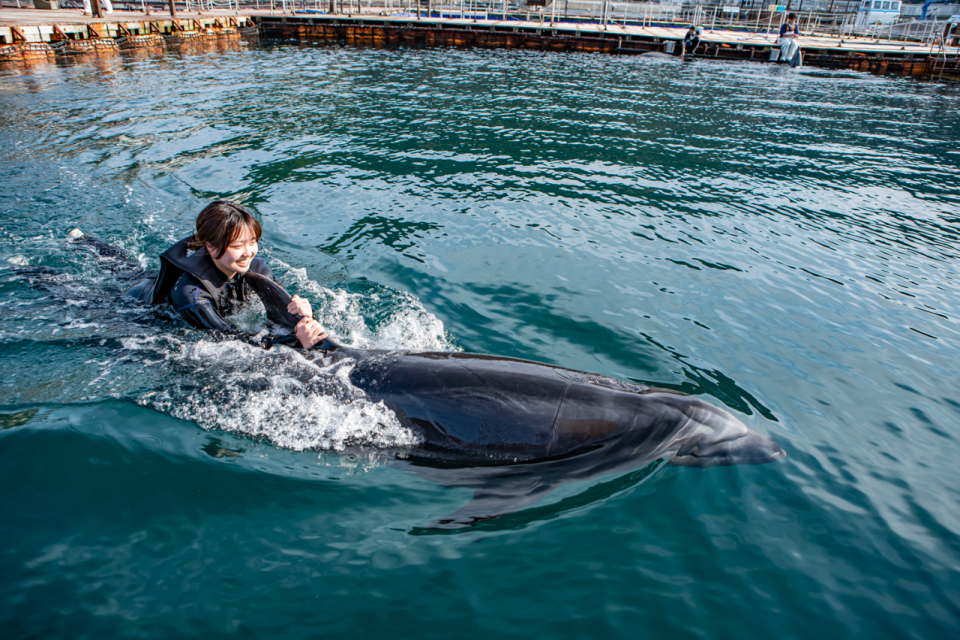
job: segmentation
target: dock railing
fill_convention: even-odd
[[[335,14],[354,16],[366,15],[450,18],[477,20],[515,20],[548,23],[589,23],[602,25],[673,26],[699,25],[707,31],[723,29],[763,34],[774,39],[787,15],[786,11],[772,11],[768,0],[742,0],[739,6],[734,6],[737,0],[726,0],[729,4],[696,4],[677,2],[614,2],[607,0],[531,0],[518,2],[514,0],[335,0],[261,0],[190,0],[206,6],[220,8],[230,2],[238,2],[243,9],[267,10],[279,14],[327,14],[333,4]],[[943,23],[932,22],[913,29],[902,29],[902,23],[856,29],[856,9],[860,3],[841,0],[805,0],[796,6],[810,9],[791,11],[797,14],[802,35],[819,35],[843,38],[855,36],[881,40],[933,41],[942,33]],[[824,9],[837,8],[833,13]]]
[[[608,0],[177,0],[177,11],[268,11],[276,15],[333,13],[354,16],[370,15],[451,18],[478,20],[509,20],[548,23],[590,23],[608,27],[612,25],[657,26],[702,26],[706,32],[722,29],[761,34],[773,40],[787,14],[783,11],[771,11],[770,0],[734,0],[701,0],[697,3],[668,0],[656,2],[615,2]],[[935,44],[942,35],[947,22],[934,18],[926,20],[856,28],[856,12],[860,1],[838,0],[802,0],[792,12],[798,15],[801,34],[830,36],[842,38],[865,37],[877,41],[908,41]],[[160,14],[168,11],[168,0],[113,0],[114,9],[133,11],[149,11]],[[0,0],[2,7],[33,8],[32,0]],[[82,0],[59,0],[60,8],[82,8]]]

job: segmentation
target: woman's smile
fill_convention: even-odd
[[[213,247],[208,247],[214,264],[228,277],[232,277],[237,273],[247,273],[252,260],[256,255],[258,250],[257,237],[252,229],[244,227],[240,233],[227,247],[219,258],[214,257]]]

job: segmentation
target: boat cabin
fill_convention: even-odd
[[[863,28],[878,25],[885,25],[897,23],[900,17],[902,3],[898,0],[862,0],[856,19],[856,28]]]

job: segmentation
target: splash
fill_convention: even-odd
[[[30,383],[16,386],[13,401],[95,402],[108,398],[130,400],[209,430],[220,430],[270,442],[276,446],[297,451],[374,452],[406,449],[421,442],[418,434],[402,426],[393,413],[381,403],[372,402],[348,381],[353,362],[324,360],[322,354],[277,346],[268,351],[231,339],[219,341],[208,333],[186,328],[169,307],[130,307],[117,298],[127,284],[122,275],[144,262],[134,251],[103,256],[86,243],[43,235],[31,239],[38,260],[27,259],[24,242],[3,261],[5,278],[19,288],[18,303],[0,314],[0,340],[25,350],[38,341],[49,345],[70,375],[62,375],[63,367],[34,367],[29,373]],[[273,259],[289,287],[310,299],[322,324],[346,343],[365,348],[416,350],[454,350],[439,319],[429,313],[415,296],[380,286],[367,294],[333,290],[309,279],[305,272]],[[262,302],[254,295],[226,319],[241,331],[260,336],[279,329],[269,324]],[[70,346],[83,343],[82,353]]]
[[[374,403],[348,381],[354,363],[348,360],[333,364],[316,352],[302,352],[279,345],[268,352],[238,341],[215,342],[204,339],[194,342],[183,342],[175,349],[166,348],[163,367],[169,368],[173,380],[162,390],[142,394],[137,402],[183,420],[193,421],[204,429],[225,431],[268,441],[277,446],[298,451],[311,450],[341,452],[354,448],[401,449],[417,445],[421,440],[420,435],[402,426],[393,412],[380,402]],[[419,350],[454,350],[439,319],[429,313],[413,295],[386,289],[366,294],[329,289],[308,278],[304,269],[295,269],[273,257],[269,262],[284,269],[286,283],[310,298],[320,322],[343,341],[360,348]],[[258,335],[270,330],[262,303],[254,297],[227,320],[241,329]],[[143,347],[130,340],[124,345],[132,350]]]
[[[193,421],[206,430],[215,429],[266,440],[280,447],[299,451],[314,450],[342,452],[349,447],[404,448],[420,443],[419,435],[401,426],[394,413],[381,403],[370,402],[348,379],[353,363],[348,360],[332,364],[320,358],[312,359],[284,346],[267,351],[234,341],[216,343],[202,340],[195,343],[184,343],[177,351],[169,353],[163,366],[171,367],[173,382],[163,390],[143,394],[137,402],[186,421]]]
[[[307,295],[314,306],[318,321],[342,342],[358,348],[416,351],[461,351],[451,341],[439,319],[424,308],[420,300],[411,294],[382,287],[377,291],[362,294],[328,288],[307,277],[306,270],[292,267],[275,258],[270,261],[285,268],[284,284],[292,285]]]

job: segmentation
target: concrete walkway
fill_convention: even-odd
[[[415,14],[380,15],[374,14],[333,15],[313,13],[282,14],[278,11],[257,10],[216,10],[201,12],[178,12],[178,19],[249,16],[275,17],[284,15],[292,21],[362,20],[368,24],[379,22],[386,24],[429,26],[442,28],[446,26],[458,28],[473,27],[530,30],[554,30],[561,34],[565,32],[586,34],[595,33],[618,36],[628,36],[680,40],[688,26],[682,24],[676,27],[623,25],[611,24],[604,28],[601,24],[503,20],[481,20],[477,22],[469,18],[417,18]],[[133,11],[115,11],[101,19],[86,16],[79,10],[48,11],[32,9],[2,8],[0,12],[0,26],[23,26],[156,21],[171,19],[168,11],[146,13]],[[845,38],[823,35],[809,35],[798,38],[802,49],[841,53],[852,52],[870,54],[885,53],[930,55],[936,51],[932,46],[918,43],[877,41],[867,38]],[[776,46],[776,34],[718,29],[714,31],[705,30],[701,38],[703,42],[724,44],[732,46]],[[948,56],[960,55],[960,47],[948,47],[945,52]]]

